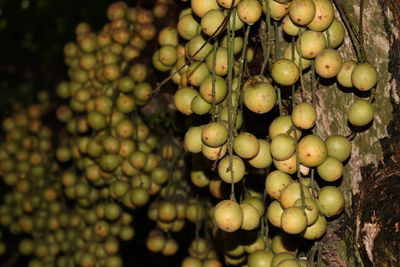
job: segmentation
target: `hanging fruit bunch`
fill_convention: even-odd
[[[186,115],[197,114],[210,119],[209,123],[191,126],[185,134],[184,145],[187,151],[200,154],[213,163],[191,173],[192,183],[201,188],[209,186],[211,194],[219,199],[228,197],[222,193],[223,184],[231,184],[230,198],[221,201],[211,210],[214,226],[223,231],[224,237],[213,235],[217,239],[222,239],[225,261],[233,266],[243,264],[247,257],[248,266],[265,266],[261,262],[266,261],[273,266],[299,266],[307,264],[307,260],[299,260],[301,245],[307,240],[318,240],[325,234],[327,226],[327,219],[340,214],[344,207],[344,194],[335,186],[343,174],[344,164],[351,154],[351,140],[358,131],[365,129],[373,120],[372,99],[356,99],[347,112],[353,133],[347,137],[337,134],[329,136],[324,140],[317,134],[318,120],[315,91],[319,80],[336,78],[338,85],[366,92],[371,91],[377,83],[377,71],[366,60],[361,29],[358,40],[340,6],[336,6],[342,18],[335,18],[335,4],[329,0],[244,0],[234,1],[216,0],[202,1],[192,0],[189,7],[180,12],[176,27],[169,26],[161,30],[158,36],[159,48],[153,55],[153,66],[160,71],[169,72],[169,76],[159,83],[156,93],[169,79],[178,86],[174,98],[176,109]],[[261,71],[256,75],[249,74],[248,64],[253,60],[254,50],[249,47],[251,28],[264,24],[265,34],[264,59],[261,65]],[[245,129],[243,113],[244,109],[257,114],[273,113],[275,117],[266,125],[269,129],[267,138],[260,138]],[[265,195],[242,190],[239,204],[234,189],[241,184],[246,184],[246,174],[254,169],[266,170]],[[352,38],[359,64],[352,60],[343,62],[342,54],[337,50],[344,41],[346,28]],[[258,231],[260,238],[253,239],[256,249],[246,249],[250,245],[244,241],[251,230]],[[205,170],[213,164],[217,168],[218,180]],[[283,90],[292,91],[292,95],[285,93],[292,105],[283,106]],[[271,237],[268,233],[269,226],[284,230]],[[182,266],[201,266],[201,263],[190,263],[195,260],[191,258],[184,261]],[[314,261],[312,254],[307,254],[309,263]],[[317,181],[324,185],[320,188]]]

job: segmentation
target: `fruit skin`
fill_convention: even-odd
[[[275,255],[271,252],[273,251],[257,250],[249,255],[247,265],[248,263],[248,267],[270,267],[274,256]]]
[[[342,162],[338,159],[337,158],[328,156],[324,163],[323,163],[317,167],[317,171],[319,176],[324,180],[329,182],[333,182],[337,180],[342,176],[343,172],[343,166]]]
[[[277,170],[270,172],[267,177],[265,183],[266,192],[267,192],[269,196],[275,199],[279,199],[282,191],[288,184],[292,183],[292,179],[289,175],[278,170]]]
[[[260,222],[260,215],[257,210],[253,205],[246,203],[241,203],[240,206],[242,210],[243,216],[243,221],[241,227],[241,229],[246,230],[253,230],[257,228],[259,226]]]
[[[342,64],[342,58],[339,52],[333,49],[323,49],[318,55],[315,59],[315,69],[318,75],[323,78],[332,78],[334,77],[340,72]]]
[[[192,114],[191,103],[194,97],[195,97],[199,94],[198,93],[195,89],[187,87],[184,87],[177,90],[174,96],[174,102],[177,109],[181,112],[186,115],[188,115]]]
[[[296,43],[297,47],[297,50],[301,56],[307,59],[312,59],[316,57],[325,47],[326,41],[325,36],[320,32],[313,31],[309,30],[305,30],[302,34],[300,38],[298,38]]]
[[[298,154],[300,163],[308,167],[315,167],[323,163],[327,156],[327,149],[325,144],[323,140],[319,137],[315,135],[307,135],[300,140],[298,144]]]
[[[316,10],[313,0],[293,0],[290,5],[289,12],[290,17],[294,23],[298,24],[299,25],[306,25],[310,23],[314,19]]]
[[[376,85],[378,77],[376,69],[371,65],[367,63],[361,63],[356,66],[353,71],[351,75],[351,80],[354,87],[361,91],[368,91],[370,90]]]
[[[202,128],[201,139],[204,144],[211,147],[218,147],[223,145],[226,141],[228,137],[228,130],[223,123],[217,122],[211,122]]]
[[[216,9],[220,8],[219,7],[216,0],[191,0],[191,8],[194,13],[201,18],[202,17],[208,12],[211,10]]]
[[[253,134],[247,132],[243,132],[241,133],[235,137],[233,144],[233,148],[236,154],[242,158],[252,158],[256,156],[259,151],[260,147],[260,144],[258,140]]]
[[[268,141],[261,139],[259,139],[259,152],[253,158],[248,161],[249,164],[255,168],[266,168],[272,164],[272,157],[270,151],[270,145]]]
[[[324,216],[323,215],[319,215],[317,221],[313,224],[307,227],[300,235],[306,239],[311,240],[316,240],[322,237],[326,231],[327,227],[327,222]]]
[[[257,82],[259,83],[254,83],[249,86],[244,90],[243,95],[243,101],[247,108],[256,113],[261,114],[269,112],[275,105],[277,97],[276,92],[272,85],[268,83],[262,82]]]
[[[293,124],[297,127],[303,129],[308,129],[312,128],[315,124],[317,119],[317,114],[316,110],[313,105],[312,105],[308,103],[300,103],[293,108],[292,115],[291,114]]]
[[[214,218],[217,226],[222,230],[226,232],[233,232],[239,229],[243,222],[243,213],[241,208],[239,204],[231,200],[223,200],[217,204],[214,210]]]
[[[328,217],[331,217],[340,214],[341,212],[344,208],[345,203],[343,194],[337,187],[333,186],[326,186],[322,188],[321,187],[318,198],[316,201],[318,208],[322,214]]]
[[[371,103],[363,99],[358,99],[351,105],[348,111],[348,117],[349,121],[352,125],[360,127],[365,126],[370,123],[373,119],[374,115],[374,109]]]
[[[237,156],[234,155],[232,160],[233,178],[232,175],[232,171],[228,169],[230,164],[229,163],[230,161],[229,156],[224,157],[219,163],[218,168],[218,173],[220,177],[224,182],[229,183],[233,182],[234,183],[238,182],[243,178],[245,170],[245,166],[241,158]]]
[[[290,60],[286,59],[278,59],[273,65],[271,71],[271,75],[274,81],[279,84],[285,86],[289,86],[295,83],[296,83],[300,76],[300,72],[298,68],[294,62]]]
[[[315,16],[311,22],[306,25],[308,28],[314,31],[323,31],[327,29],[332,23],[334,19],[334,9],[333,4],[331,0],[313,0],[316,9]]]
[[[356,61],[350,60],[349,61],[345,61],[342,65],[342,66],[337,76],[337,80],[339,84],[345,87],[349,88],[353,87],[353,84],[351,79],[352,73],[355,68],[357,65]]]
[[[325,141],[326,146],[328,151],[328,156],[331,156],[336,158],[343,162],[344,161],[350,156],[352,148],[352,144],[351,143],[346,137],[339,135],[333,135],[328,137]]]
[[[279,160],[286,160],[290,158],[294,153],[296,149],[296,141],[290,135],[286,134],[279,134],[272,139],[271,144],[271,153],[274,159]]]
[[[262,8],[260,3],[256,0],[241,0],[238,4],[237,8],[237,12],[240,19],[244,22],[250,25],[252,25],[253,24],[259,20],[262,14]]]

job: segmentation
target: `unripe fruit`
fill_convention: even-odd
[[[289,259],[295,259],[295,255],[292,254],[287,252],[280,252],[282,253],[277,253],[274,257],[271,263],[271,267],[276,267],[283,261]]]
[[[218,4],[223,7],[227,9],[231,8],[236,7],[241,0],[217,0]]]
[[[184,139],[184,145],[187,150],[192,153],[197,153],[201,152],[201,143],[202,145],[201,137],[202,127],[198,126],[199,127],[191,127],[186,133]]]
[[[316,202],[310,198],[304,198],[305,209],[304,210],[307,217],[308,226],[309,225],[311,225],[316,222],[319,212]],[[294,204],[295,207],[302,208],[303,204],[302,198],[299,198]]]
[[[200,33],[201,32],[201,28],[199,23],[195,20],[191,14],[187,14],[179,18],[178,24],[177,25],[177,29],[181,37],[186,40],[190,40]]]
[[[334,19],[332,23],[329,27],[328,29],[323,32],[327,40],[327,47],[328,45],[328,32],[329,34],[329,39],[331,47],[332,48],[337,48],[343,43],[345,35],[345,30],[343,24],[335,18]]]
[[[212,75],[210,75],[204,79],[201,83],[199,91],[203,99],[209,103],[213,103],[213,101],[217,104],[223,101],[225,98],[228,92],[228,88],[226,83],[224,79],[218,76],[215,76],[215,78],[214,82],[213,82],[213,78]],[[213,84],[214,83],[214,91],[213,90]]]
[[[248,160],[248,163],[253,167],[263,169],[261,168],[266,168],[272,164],[272,159],[270,151],[270,145],[268,141],[262,139],[258,139],[259,145],[259,150],[257,154],[252,159]]]
[[[247,263],[248,267],[270,267],[271,265],[272,260],[274,256],[273,252],[271,251],[259,250],[252,253],[248,256],[248,260]]]
[[[321,32],[317,32],[309,30],[305,30],[302,34],[300,38],[298,38],[296,44],[298,53],[303,57],[307,59],[312,59],[316,57],[325,47],[325,43],[326,41],[324,36]]]
[[[290,135],[284,134],[279,134],[272,139],[271,144],[271,154],[274,159],[279,160],[286,160],[290,158],[294,153],[296,149],[296,142]]]
[[[296,239],[293,235],[286,234],[285,232],[281,231],[280,231],[272,238],[271,247],[273,252],[276,254],[284,252],[287,252],[293,255],[298,248],[298,243]]]
[[[329,0],[313,0],[313,1],[315,5],[315,15],[312,21],[306,25],[308,28],[314,31],[323,31],[327,29],[332,23],[334,18],[334,12],[333,3]]]
[[[219,162],[218,167],[218,173],[220,177],[224,182],[229,183],[234,183],[238,182],[243,178],[245,170],[245,167],[243,162],[241,158],[237,156],[231,156],[233,157],[232,162],[232,170],[229,169],[230,164],[230,160],[228,155]]]
[[[271,18],[278,21],[282,19],[284,16],[288,14],[290,5],[291,4],[290,2],[286,2],[284,3],[273,0],[268,0],[268,5]],[[267,6],[264,3],[266,2],[262,1],[263,5],[263,10],[265,14]]]
[[[239,229],[243,222],[243,213],[241,208],[239,204],[231,200],[223,200],[216,205],[214,212],[214,218],[216,223],[219,228],[226,232],[233,232]]]
[[[205,145],[212,147],[218,147],[226,143],[228,136],[228,130],[224,124],[219,122],[211,122],[203,127],[201,135],[202,141]]]
[[[237,13],[240,19],[244,22],[250,25],[254,24],[256,22],[260,19],[262,12],[262,8],[260,3],[256,0],[241,0],[237,6]]]
[[[266,179],[265,186],[266,191],[270,197],[271,197],[275,199],[279,199],[282,191],[288,184],[292,183],[292,179],[289,175],[278,170],[276,170],[270,173],[269,173]]]
[[[297,234],[303,231],[307,226],[307,217],[303,209],[301,208],[292,206],[284,210],[284,211],[281,218],[281,226],[284,231],[290,234]]]
[[[342,162],[338,159],[337,158],[328,156],[326,160],[320,165],[317,168],[318,175],[324,180],[329,182],[333,182],[337,180],[342,176],[343,172],[343,166]]]
[[[327,150],[325,144],[319,136],[313,135],[309,135],[304,137],[299,141],[298,146],[298,154],[300,163],[308,167],[315,167],[323,163],[327,156]]]
[[[217,50],[215,57],[215,71],[216,75],[223,76],[227,74],[228,70],[228,52],[227,48],[223,47],[219,47]],[[206,61],[206,63],[208,68],[210,72],[214,69],[214,55],[215,54],[211,53],[207,56]]]
[[[289,13],[290,17],[294,23],[298,24],[299,25],[305,25],[309,23],[314,19],[316,10],[313,0],[293,0],[290,4]]]
[[[333,135],[328,137],[325,141],[326,147],[327,147],[328,155],[336,158],[343,162],[344,161],[350,156],[352,148],[351,142],[345,137],[340,135]]]
[[[186,115],[188,115],[192,114],[191,106],[191,102],[195,96],[196,97],[199,93],[194,89],[187,87],[182,87],[175,92],[174,98],[174,102],[177,109],[181,112]]]
[[[195,63],[191,64],[187,70],[182,76],[186,76],[187,82],[194,86],[200,86],[202,82],[209,74],[208,68],[207,67],[205,63],[199,62],[193,62]]]
[[[324,216],[323,215],[319,215],[317,221],[313,224],[307,227],[300,235],[306,239],[310,240],[314,240],[318,239],[322,237],[326,231],[327,227],[327,222]]]
[[[243,101],[247,108],[256,113],[261,114],[265,113],[271,110],[275,106],[276,100],[276,94],[275,90],[271,84],[263,82],[257,82],[259,83],[254,83],[249,86],[244,90],[243,95]]]
[[[295,24],[294,24],[289,15],[286,15],[283,19],[282,24],[282,28],[284,32],[290,36],[297,36],[300,28]]]
[[[243,221],[241,227],[241,229],[246,230],[253,230],[257,228],[259,226],[260,222],[260,215],[257,210],[253,205],[246,203],[241,203],[240,206],[242,210],[243,216]]]
[[[377,81],[377,72],[375,68],[368,63],[361,63],[356,66],[353,71],[351,75],[351,80],[354,87],[361,91],[368,91],[370,90],[376,85]]]
[[[357,64],[355,61],[351,60],[350,60],[343,63],[341,68],[337,76],[337,80],[339,84],[343,86],[348,88],[353,87],[353,84],[351,79],[353,70],[356,68]]]
[[[279,170],[285,173],[292,174],[296,173],[297,169],[297,157],[295,152],[289,159],[280,161],[273,159],[274,166]]]
[[[278,263],[277,267],[300,267],[302,266],[298,263],[297,259],[285,259]]]
[[[215,147],[215,148],[207,146],[203,142],[201,146],[201,151],[202,153],[207,159],[212,160],[216,160],[220,159],[224,157],[227,151],[227,145],[225,144],[219,147]]]
[[[337,51],[333,49],[323,49],[318,55],[315,59],[315,69],[318,75],[323,78],[332,78],[336,76],[339,72],[341,70],[342,64],[342,58],[338,51]]]
[[[214,9],[209,11],[202,17],[201,22],[201,26],[202,30],[206,35],[211,36],[216,36],[220,34],[224,28],[220,25],[224,23],[225,17],[225,16],[222,11],[221,11],[217,9]]]
[[[268,206],[266,214],[266,217],[271,224],[277,227],[281,228],[281,218],[284,211],[281,206],[279,202],[275,200]]]
[[[319,192],[318,198],[316,201],[317,205],[319,209],[322,214],[328,217],[331,217],[340,214],[343,209],[345,204],[344,199],[343,193],[337,188],[334,186],[324,186]]]
[[[293,125],[291,116],[287,115],[281,115],[273,120],[269,127],[269,134],[270,138],[274,138],[276,135],[281,134],[286,134],[288,131]],[[291,136],[296,139],[297,137],[297,140],[300,139],[302,133],[301,130],[296,128],[297,129],[290,131],[290,136]]]
[[[374,109],[371,103],[363,99],[357,99],[350,107],[348,111],[348,118],[351,124],[355,126],[359,126],[360,127],[365,126],[371,122],[372,122],[374,115]]]
[[[296,201],[300,198],[301,198],[301,191],[300,186],[298,182],[292,182],[283,189],[280,195],[279,200],[280,202],[282,207],[286,209],[293,206]],[[310,198],[311,196],[310,192],[306,186],[302,185],[303,192],[305,198]]]
[[[299,79],[300,73],[298,68],[294,62],[290,60],[284,59],[278,59],[273,65],[271,71],[271,75],[274,81],[279,84],[281,85],[288,86],[293,84]]]
[[[314,106],[308,103],[300,103],[293,108],[292,115],[291,115],[293,123],[296,127],[303,129],[308,129],[312,128],[315,124],[317,119],[317,114],[316,110]]]
[[[214,10],[219,8],[219,7],[216,0],[192,0],[191,3],[191,8],[194,13],[199,17],[202,18],[205,14],[211,10]]]
[[[233,149],[236,154],[242,158],[252,158],[256,156],[259,151],[260,147],[259,141],[258,140],[253,134],[245,132],[243,132],[238,135],[235,138],[233,142]]]
[[[171,45],[163,45],[159,50],[159,59],[162,64],[169,66],[173,65],[176,63],[178,55],[175,47]]]
[[[294,59],[292,56],[292,48],[289,44],[289,46],[287,46],[284,52],[284,58],[289,60],[294,61],[294,62],[299,69],[301,64],[301,69],[304,70],[311,66],[311,60],[306,59],[302,57],[300,58],[299,54],[297,50],[298,49],[294,49]]]

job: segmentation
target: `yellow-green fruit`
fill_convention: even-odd
[[[289,159],[280,161],[275,159],[273,159],[274,166],[279,170],[285,173],[292,174],[296,173],[297,169],[297,157],[295,152]]]
[[[222,230],[226,232],[233,232],[239,229],[243,222],[243,213],[241,208],[239,204],[231,200],[223,200],[217,204],[214,210],[214,219],[218,227]]]
[[[214,148],[208,146],[203,143],[202,144],[201,149],[202,153],[207,159],[212,160],[216,160],[220,159],[224,157],[227,151],[227,145],[225,144],[219,147]]]
[[[356,68],[357,64],[355,61],[351,60],[347,61],[345,61],[342,65],[340,70],[337,76],[337,80],[339,84],[343,86],[348,88],[353,87],[353,84],[351,78],[353,70]]]
[[[320,165],[317,168],[318,175],[324,180],[329,182],[333,182],[337,180],[342,176],[343,172],[343,166],[342,162],[338,159],[337,158],[328,156],[326,160]]]
[[[281,115],[273,120],[269,128],[269,134],[270,138],[274,138],[276,135],[281,134],[286,134],[288,131],[293,125],[291,116],[287,115]],[[301,135],[301,130],[296,128],[297,129],[292,131],[291,130],[290,135],[294,138],[300,139]]]
[[[201,138],[202,127],[200,126],[196,126],[198,127],[191,127],[186,133],[184,139],[184,145],[187,150],[192,153],[197,153],[201,152],[201,147],[202,143]]]
[[[241,0],[216,0],[220,6],[221,6],[228,9],[231,8],[236,7]]]
[[[253,167],[263,169],[261,168],[266,168],[272,164],[272,157],[270,151],[270,145],[268,141],[262,139],[258,139],[259,145],[259,150],[257,154],[251,159],[247,162]]]
[[[271,154],[274,159],[279,160],[286,160],[290,158],[294,153],[296,149],[296,142],[290,135],[286,134],[279,134],[272,139],[271,144]]]
[[[302,266],[298,263],[297,259],[285,259],[278,263],[277,267],[300,267]]]
[[[241,227],[241,229],[246,230],[253,230],[257,228],[259,226],[260,222],[260,215],[257,210],[253,205],[246,203],[241,203],[240,206],[242,210],[243,216],[243,221]]]
[[[323,215],[319,215],[317,221],[313,224],[307,227],[300,235],[306,239],[310,240],[314,240],[318,239],[322,237],[326,231],[327,227],[327,222],[324,216]]]
[[[308,225],[311,225],[316,222],[316,221],[318,217],[319,211],[316,203],[313,199],[309,198],[304,198],[305,210],[304,210],[306,214],[307,218]],[[303,207],[303,203],[302,198],[299,198],[294,204],[295,207],[301,208]]]
[[[170,66],[175,64],[177,60],[177,52],[175,47],[171,45],[163,45],[159,50],[159,59],[161,63],[167,66]]]
[[[273,65],[271,71],[271,75],[274,81],[279,84],[284,86],[288,86],[294,84],[299,79],[300,73],[299,69],[293,61],[286,59],[278,59]]]
[[[190,40],[200,33],[201,32],[201,28],[200,24],[196,21],[192,15],[193,14],[188,14],[179,18],[178,24],[177,25],[177,29],[179,34],[182,38],[186,40]]]
[[[191,8],[192,10],[197,16],[202,17],[208,12],[211,10],[218,9],[219,7],[216,0],[191,0]]]
[[[319,192],[318,198],[316,201],[317,205],[319,209],[322,214],[328,217],[331,217],[340,214],[341,212],[344,208],[345,203],[343,194],[337,187],[333,186],[324,186]]]
[[[260,147],[260,145],[258,139],[252,134],[247,132],[243,132],[241,133],[235,137],[233,144],[233,149],[236,154],[242,158],[252,158],[256,156],[259,151]]]
[[[348,111],[348,118],[351,124],[355,126],[359,126],[360,127],[365,126],[371,122],[372,122],[374,115],[374,109],[371,103],[363,99],[357,99],[350,107]]]
[[[226,141],[228,137],[228,131],[226,127],[223,123],[217,122],[212,122],[202,127],[201,139],[204,144],[211,147],[218,147],[223,145]]]
[[[351,80],[354,87],[361,91],[368,91],[370,90],[376,85],[378,76],[376,70],[373,66],[368,63],[359,63],[354,69],[351,75]]]
[[[273,252],[276,254],[284,252],[288,252],[289,253],[294,254],[298,247],[297,240],[293,235],[286,234],[285,232],[281,231],[280,231],[272,238],[271,247]]]
[[[311,66],[311,60],[303,58],[303,57],[300,58],[299,54],[297,50],[298,49],[294,49],[294,59],[292,56],[292,46],[290,45],[286,47],[286,48],[284,51],[284,58],[290,60],[294,61],[297,67],[300,69],[300,65],[301,65],[301,69],[304,70]]]
[[[189,56],[195,60],[200,61],[201,61],[205,60],[207,56],[211,53],[212,49],[212,45],[205,40],[202,36],[203,35],[198,35],[194,37],[186,44],[186,49],[188,56]]]
[[[263,82],[257,82],[259,83],[254,83],[249,86],[244,90],[243,95],[243,99],[244,103],[248,109],[256,113],[261,114],[265,113],[271,110],[275,106],[276,100],[276,94],[275,90],[271,84]]]
[[[298,207],[293,206],[284,210],[284,211],[281,218],[281,226],[283,230],[287,233],[292,234],[297,234],[303,231],[307,226],[307,217],[303,209]]]
[[[326,43],[325,36],[320,32],[313,31],[309,30],[305,30],[302,34],[300,38],[298,38],[296,44],[298,53],[303,57],[307,59],[312,59],[316,57],[325,47],[325,41]]]
[[[284,211],[279,202],[275,200],[268,206],[266,214],[266,217],[271,224],[277,227],[281,228],[281,218]]]
[[[288,184],[292,183],[292,179],[289,175],[278,170],[276,170],[270,173],[269,173],[266,179],[265,186],[266,191],[270,197],[271,197],[275,199],[279,199],[282,191]]]
[[[293,204],[302,196],[300,186],[298,182],[292,182],[292,183],[286,186],[282,191],[280,195],[279,200],[281,204],[282,207],[286,209],[295,205]],[[309,198],[311,197],[310,190],[309,192],[308,188],[303,185],[302,184],[302,188],[304,196],[304,197]]]
[[[343,162],[344,161],[350,156],[352,148],[351,142],[345,137],[340,135],[333,135],[328,137],[325,141],[328,153],[328,156],[331,156],[336,158]]]
[[[250,25],[254,24],[256,22],[260,19],[262,12],[262,8],[260,3],[256,0],[241,0],[237,6],[237,12],[240,19],[244,22]]]
[[[292,21],[289,15],[286,15],[283,19],[282,24],[282,28],[285,33],[290,36],[297,36],[300,28]]]
[[[259,250],[252,253],[248,256],[248,260],[247,263],[248,267],[270,267],[273,259],[274,255],[271,251]]]
[[[298,24],[299,25],[305,25],[309,23],[314,19],[316,10],[315,5],[313,0],[293,0],[290,4],[289,13],[290,17],[294,23]]]
[[[327,156],[327,151],[326,146],[323,140],[319,136],[313,135],[307,135],[300,140],[298,144],[298,154],[300,163],[308,167],[315,167],[323,163]]]
[[[207,76],[202,82],[200,86],[199,92],[203,99],[209,103],[213,103],[213,101],[217,104],[221,102],[225,99],[228,92],[228,88],[226,83],[224,79],[218,76],[215,76],[214,82],[212,75]],[[214,90],[213,88],[214,85]]]
[[[328,29],[323,32],[326,38],[327,42],[327,48],[328,46],[328,32],[329,34],[329,39],[331,47],[332,48],[337,48],[343,43],[345,35],[345,30],[343,24],[335,18],[334,19],[332,23],[329,27]]]
[[[295,259],[295,255],[292,254],[287,252],[280,252],[282,253],[277,253],[274,257],[271,264],[271,267],[276,267],[283,261],[287,259]]]
[[[313,1],[315,5],[315,15],[312,21],[308,24],[307,25],[308,28],[315,31],[323,31],[327,29],[332,24],[334,17],[334,11],[333,4],[331,0],[313,0]]]
[[[195,89],[187,87],[183,87],[179,89],[175,92],[174,98],[174,102],[177,109],[181,112],[186,115],[188,115],[192,114],[191,103],[194,97],[195,97],[199,94],[198,93]]]
[[[217,50],[215,57],[215,74],[221,76],[223,76],[227,74],[228,70],[228,52],[227,48],[223,47],[219,47]],[[214,55],[215,54],[211,53],[207,56],[206,61],[206,63],[208,68],[210,72],[214,69]]]
[[[264,213],[265,207],[263,202],[260,198],[252,196],[251,197],[247,197],[241,202],[243,203],[247,203],[253,205],[257,210],[261,217]]]
[[[223,29],[224,28],[219,25],[223,24],[224,20],[225,20],[225,16],[223,12],[217,9],[214,9],[209,11],[202,17],[201,22],[202,31],[207,35],[210,36],[216,36],[221,33]]]
[[[209,113],[212,108],[212,105],[204,100],[200,95],[198,95],[192,100],[191,104],[191,108],[193,113],[199,115],[203,115]]]
[[[295,126],[301,129],[308,129],[312,128],[315,124],[317,119],[317,114],[316,110],[314,106],[308,103],[300,103],[293,108],[292,115],[291,115],[293,123]]]
[[[200,86],[202,82],[209,74],[208,68],[207,67],[205,63],[196,61],[198,62],[196,62],[192,63],[187,70],[185,74],[181,75],[186,77],[188,83],[189,83],[194,86]]]
[[[219,163],[218,168],[218,173],[220,177],[224,182],[229,183],[233,182],[234,183],[238,182],[243,178],[245,170],[245,166],[241,158],[237,156],[233,156],[232,161],[232,171],[229,167],[230,165],[230,161],[229,156],[225,156]]]
[[[342,64],[342,58],[339,52],[333,49],[323,49],[318,55],[315,59],[315,69],[318,75],[323,78],[332,78],[336,76],[339,72],[341,70]]]
[[[268,0],[268,5],[271,18],[278,21],[288,14],[289,10],[290,2],[280,2],[273,0]],[[262,1],[263,7],[263,12],[266,13],[267,7],[265,3],[266,3],[266,1]]]

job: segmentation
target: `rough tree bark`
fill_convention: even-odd
[[[322,258],[325,265],[342,267],[347,266],[400,266],[400,144],[400,35],[400,0],[365,0],[364,19],[363,27],[365,36],[365,47],[368,61],[377,68],[379,75],[374,104],[375,112],[374,121],[370,128],[360,133],[354,138],[352,156],[348,162],[343,180],[340,186],[345,195],[346,201],[346,209],[342,215],[331,222],[327,235],[321,240],[322,246]],[[346,111],[350,105],[358,96],[351,91],[338,90],[335,84],[331,86],[319,86],[317,93],[319,118],[317,131],[322,138],[332,134],[341,134],[346,135],[350,133],[347,121]],[[360,1],[340,0],[354,26],[358,28],[358,20]],[[341,49],[344,59],[356,59],[349,39],[347,39]]]

